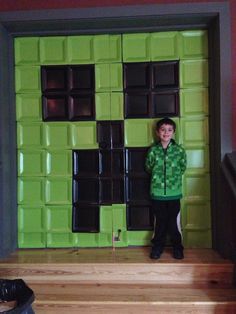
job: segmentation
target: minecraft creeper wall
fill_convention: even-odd
[[[184,197],[182,201],[182,222],[185,247],[211,247],[210,199],[209,186],[208,87],[208,55],[206,31],[184,31],[178,32],[148,33],[115,35],[71,36],[15,38],[15,63],[18,161],[18,215],[19,247],[85,247],[143,245],[149,244],[152,231],[133,231],[127,230],[126,204],[100,205],[99,210],[99,233],[72,233],[72,179],[73,173],[72,150],[98,149],[96,122],[102,121],[124,120],[124,147],[130,148],[149,147],[153,142],[153,125],[156,119],[151,118],[143,119],[124,119],[124,110],[122,62],[127,63],[151,62],[179,60],[180,110],[179,117],[174,118],[178,124],[177,141],[183,144],[186,149],[188,160],[188,168],[184,178]],[[46,122],[42,120],[41,66],[54,65],[83,65],[86,64],[95,64],[95,121]],[[117,230],[120,230],[120,241],[114,242]]]

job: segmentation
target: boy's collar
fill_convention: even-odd
[[[171,139],[167,147],[169,147],[171,145],[175,145],[176,143],[177,142],[173,139]],[[162,141],[158,140],[157,145],[158,145],[162,146],[161,142]]]

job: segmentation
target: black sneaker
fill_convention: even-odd
[[[153,259],[159,259],[163,251],[164,250],[160,250],[162,249],[156,247],[152,247],[151,253],[150,254],[150,258]]]
[[[183,249],[173,249],[173,257],[176,259],[183,259],[184,257]]]

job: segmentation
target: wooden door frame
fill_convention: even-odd
[[[209,33],[209,50],[210,60],[209,64],[210,86],[210,116],[209,120],[210,128],[210,153],[211,175],[211,193],[213,237],[213,248],[217,249],[217,242],[220,236],[220,194],[221,190],[220,183],[220,172],[221,162],[225,154],[232,151],[232,137],[231,120],[232,114],[231,91],[231,46],[230,9],[228,3],[210,2],[204,3],[168,4],[164,5],[141,5],[95,8],[45,10],[8,12],[0,13],[0,187],[0,257],[7,256],[17,248],[17,174],[16,139],[14,70],[14,38],[20,36],[35,36],[93,34],[133,32],[145,32],[199,29],[207,29]]]

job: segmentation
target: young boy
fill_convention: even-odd
[[[164,118],[156,123],[156,133],[159,139],[156,145],[152,146],[148,152],[145,165],[147,170],[151,175],[150,195],[152,200],[152,208],[155,219],[154,236],[152,240],[153,245],[150,258],[155,259],[159,259],[164,249],[167,233],[169,233],[173,248],[173,257],[177,259],[184,259],[182,240],[182,236],[180,226],[180,200],[182,196],[182,176],[186,168],[186,154],[184,148],[177,144],[172,137],[174,134],[176,129],[176,125],[174,121],[168,118]]]

